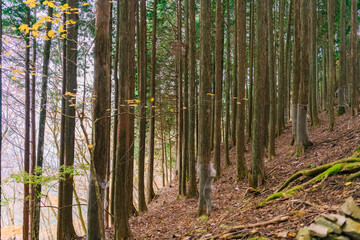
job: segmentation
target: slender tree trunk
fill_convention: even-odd
[[[351,57],[351,61],[352,63],[350,68],[352,88],[352,99],[351,103],[352,109],[352,114],[353,116],[357,116],[359,112],[358,93],[358,67],[359,69],[358,62],[358,42],[357,38],[358,26],[357,22],[358,16],[358,10],[357,8],[358,4],[358,0],[352,0],[351,3],[351,54],[350,52]]]
[[[292,20],[293,6],[293,0],[290,0],[289,5],[288,13],[287,22],[286,45],[286,49],[285,70],[285,83],[284,104],[285,123],[289,120],[290,116],[290,86],[291,78],[290,74],[291,64],[292,41],[292,37],[291,33],[293,18]]]
[[[183,121],[183,126],[182,159],[183,164],[182,171],[182,191],[186,196],[186,181],[189,176],[188,171],[189,167],[188,148],[188,142],[189,136],[188,129],[189,123],[188,119],[189,119],[188,101],[189,77],[189,62],[188,64],[189,49],[188,45],[189,41],[189,0],[185,0],[184,9],[185,7],[185,41],[184,48],[185,46],[184,65],[184,80],[183,103],[183,119],[186,121]]]
[[[278,81],[278,97],[277,114],[277,118],[276,135],[279,136],[281,135],[285,126],[284,115],[285,90],[285,72],[284,68],[285,64],[284,43],[284,21],[285,13],[284,15],[285,9],[285,0],[280,0],[280,8],[279,17],[280,21],[279,32],[279,60]]]
[[[210,130],[211,126],[211,96],[207,93],[211,93],[211,46],[210,44],[211,36],[208,32],[211,27],[211,3],[207,0],[201,0],[200,3],[200,44],[200,96],[199,119],[199,154],[200,174],[199,178],[200,183],[200,187],[198,211],[198,215],[202,215],[205,211],[206,207],[209,207],[206,196],[205,197],[206,183],[210,177],[210,173],[211,151],[210,147],[211,135]],[[211,196],[211,187],[209,190]]]
[[[146,127],[146,83],[147,71],[146,42],[146,0],[140,0],[140,28],[138,33],[139,39],[139,48],[140,52],[139,59],[140,63],[139,76],[139,83],[138,81],[140,102],[139,113],[139,127],[140,125],[139,134],[139,184],[138,188],[139,194],[139,211],[143,212],[147,211],[145,196],[144,168],[145,166],[145,149]]]
[[[195,137],[196,107],[196,48],[195,43],[196,39],[195,26],[195,0],[189,0],[189,19],[190,23],[189,28],[189,76],[190,80],[189,103],[189,139],[188,143],[189,159],[189,187],[188,196],[197,196],[196,171],[196,166],[195,143]],[[170,158],[170,167],[171,165],[171,156]],[[170,172],[171,174],[171,167]],[[171,147],[170,150],[171,153]]]
[[[1,173],[2,169],[2,132],[3,134],[2,127],[2,96],[3,98],[2,89],[2,68],[0,68],[0,219],[2,219],[1,209],[2,203],[2,187],[1,189],[2,175]],[[2,36],[3,38],[3,33],[2,14],[2,4],[3,4],[2,0],[0,0],[0,52],[2,52],[3,47]],[[0,64],[2,67],[2,57],[0,54]],[[2,224],[0,220],[0,230]],[[1,229],[0,231],[0,240],[1,238]]]
[[[36,102],[36,88],[36,71],[37,47],[36,38],[34,38],[33,41],[33,50],[31,76],[31,131],[31,154],[30,175],[34,176],[35,172],[36,160],[36,112],[35,106]],[[34,211],[35,189],[33,183],[30,190],[31,194],[30,201],[30,236],[34,235],[33,234],[34,218],[33,219]],[[36,11],[34,15],[34,16],[36,20]]]
[[[238,26],[237,15],[235,12],[235,26],[233,35],[234,37],[234,50],[233,57],[234,55],[233,64],[234,62],[233,70],[232,99],[232,127],[231,131],[232,146],[236,146],[236,131],[237,111],[237,96],[238,98],[237,87],[238,82],[237,78],[238,54],[237,55],[238,49],[238,30],[237,32]]]
[[[112,180],[111,187],[112,185],[111,194],[111,199],[110,203],[111,205],[110,209],[111,215],[111,222],[113,226],[115,224],[114,220],[115,210],[115,201],[116,183],[115,179],[116,167],[116,160],[117,152],[116,154],[117,146],[118,119],[118,111],[116,107],[113,113],[114,114],[114,118],[113,141],[112,164],[112,171],[111,182]],[[115,44],[114,71],[114,106],[118,106],[119,94],[119,77],[118,75],[119,55],[120,27],[120,1],[117,1],[117,14],[116,37]]]
[[[67,31],[67,60],[66,65],[67,69],[66,74],[66,92],[70,94],[66,94],[66,112],[64,131],[65,131],[64,140],[65,138],[64,147],[64,163],[66,168],[72,169],[74,164],[74,150],[75,128],[75,112],[77,81],[77,50],[78,28],[78,14],[74,12],[68,15],[70,21],[74,21],[74,24],[67,25],[68,30]],[[63,215],[62,224],[63,238],[68,239],[76,237],[75,230],[73,224],[72,208],[73,202],[73,177],[69,174],[65,174],[65,180],[63,188]],[[69,8],[78,8],[78,0],[68,0]]]
[[[268,26],[268,79],[270,87],[270,117],[269,140],[269,159],[273,159],[275,155],[275,136],[276,114],[276,85],[274,77],[274,49],[273,18],[272,10],[273,6],[273,0],[268,0],[267,6],[268,10],[267,14]]]
[[[252,130],[253,110],[253,92],[254,72],[254,52],[255,32],[255,10],[254,1],[252,0],[250,3],[250,55],[250,60],[249,81],[249,87],[248,108],[248,142],[250,142],[252,137]]]
[[[217,0],[216,3],[216,24],[215,47],[215,118],[214,129],[215,133],[214,156],[214,164],[216,172],[216,178],[219,178],[221,174],[220,158],[221,146],[221,130],[222,108],[222,89],[223,67],[224,44],[224,40],[223,35],[224,35],[223,22],[223,0]]]
[[[266,89],[265,89],[267,78],[267,53],[267,1],[256,1],[256,34],[257,38],[256,45],[256,54],[255,79],[256,79],[254,87],[254,112],[252,142],[252,169],[250,183],[252,187],[256,188],[260,185],[262,185],[265,179],[264,148],[265,126],[265,105],[264,98]]]
[[[127,206],[129,214],[129,218],[131,216],[137,215],[137,212],[133,202],[133,193],[134,185],[133,181],[134,171],[134,154],[135,146],[134,148],[135,136],[135,120],[134,109],[132,106],[128,106],[128,110],[129,126],[127,129],[127,134],[129,141],[127,142],[128,156],[127,164],[126,169],[127,169],[126,178],[126,186]],[[136,14],[138,7],[138,1],[129,1],[129,25],[128,23],[129,30],[129,41],[128,45],[129,55],[129,64],[128,68],[129,74],[129,81],[127,93],[127,99],[135,99],[135,43],[135,38]]]
[[[183,128],[183,111],[182,88],[182,9],[181,0],[177,0],[177,51],[176,55],[177,69],[177,115],[178,123],[177,121],[178,126],[177,127],[178,131],[177,136],[177,160],[178,164],[179,190],[179,195],[185,195],[183,183],[182,176],[183,161],[182,156],[182,150]]]
[[[319,124],[318,110],[317,91],[317,66],[316,68],[317,62],[317,21],[317,7],[316,0],[311,0],[310,3],[310,90],[311,118],[311,122],[312,126],[315,126]]]
[[[67,69],[66,65],[67,61],[67,40],[65,37],[62,42],[63,42],[62,49],[62,67],[63,75],[62,89],[61,112],[60,143],[59,166],[60,166],[59,171],[61,176],[63,172],[64,163],[64,159],[65,137],[65,121],[66,105],[67,107],[66,100],[66,95],[65,97],[67,81],[66,82],[67,73],[66,75]],[[58,196],[59,201],[58,202],[57,228],[57,239],[62,240],[63,238],[63,205],[64,181],[61,179],[59,179]],[[67,30],[66,23],[67,15],[64,11],[63,16],[63,20],[64,30]],[[63,0],[62,4],[66,4],[66,0]]]
[[[30,41],[29,34],[26,34],[25,37],[26,48],[25,53],[25,127],[24,150],[24,171],[29,174],[30,166],[29,168],[30,162],[30,45]],[[29,239],[29,184],[25,182],[24,185],[24,192],[23,215],[23,239],[25,240]],[[26,18],[26,24],[30,25],[30,8],[26,7],[27,11]]]
[[[238,114],[236,127],[237,131],[236,145],[237,155],[237,179],[238,181],[244,178],[246,175],[247,170],[246,169],[244,153],[245,155],[245,138],[244,134],[245,128],[245,93],[246,71],[246,66],[247,62],[246,55],[246,0],[238,0],[236,9],[237,19],[237,30],[236,28],[238,39],[238,51],[236,54],[238,55],[237,78],[238,83],[237,86],[238,99],[237,100],[237,114]]]
[[[336,114],[341,115],[345,113],[346,105],[345,94],[346,76],[347,78],[346,71],[346,1],[340,1],[340,67],[339,65],[340,69],[339,68],[340,74],[340,78],[339,80],[340,84],[338,92],[338,98],[339,96],[338,105],[338,110]]]
[[[300,70],[301,69],[300,64],[300,57],[301,47],[300,36],[301,32],[300,11],[300,1],[295,1],[294,6],[294,38],[293,61],[293,79],[292,102],[292,140],[291,144],[296,145],[297,118],[298,113],[299,95]]]
[[[118,123],[118,127],[116,153],[116,157],[115,188],[116,186],[115,195],[115,239],[118,240],[125,239],[131,237],[131,233],[128,222],[128,215],[126,189],[126,175],[127,169],[126,169],[128,157],[128,146],[127,129],[129,126],[129,120],[127,108],[128,93],[126,92],[129,79],[128,78],[129,71],[128,70],[129,63],[128,59],[129,55],[129,26],[128,28],[129,20],[128,14],[129,6],[129,1],[123,0],[119,2],[120,4],[120,29],[119,37],[120,35],[119,50],[119,100],[117,109],[119,110]]]
[[[326,110],[327,108],[327,88],[328,74],[327,76],[328,70],[328,51],[326,47],[324,45],[323,52],[323,73],[324,77],[323,90],[323,101],[324,105],[323,109]],[[326,37],[325,38],[326,40]]]
[[[42,84],[41,99],[40,110],[39,129],[37,162],[36,164],[37,168],[36,176],[38,177],[42,175],[43,160],[44,156],[45,133],[45,129],[47,108],[47,89],[49,69],[49,65],[51,44],[51,39],[49,36],[49,39],[45,41],[44,52],[43,66],[42,73]],[[40,219],[40,211],[41,189],[41,184],[35,184],[35,190],[34,209],[33,216],[34,222],[31,239],[35,240],[39,239]],[[52,22],[47,22],[46,28],[47,30],[46,35],[48,36],[49,31],[52,29]],[[53,8],[48,7],[47,17],[48,15],[51,19],[53,15]]]
[[[327,85],[328,87],[328,92],[327,90],[328,98],[328,104],[329,124],[329,130],[332,131],[334,127],[335,122],[334,111],[334,99],[335,77],[335,49],[334,40],[335,32],[334,28],[335,14],[335,0],[328,0],[328,28],[329,56],[328,60],[329,68],[328,67],[329,73],[329,81]]]
[[[149,160],[147,188],[147,198],[148,202],[151,202],[155,196],[153,187],[154,175],[154,153],[155,139],[154,141],[155,135],[155,117],[156,95],[156,58],[157,28],[157,0],[154,0],[153,5],[153,17],[152,38],[151,61],[151,68],[150,91],[151,98],[150,121],[150,138],[149,143],[150,141],[149,154]]]
[[[229,156],[229,139],[230,117],[230,99],[231,77],[231,43],[230,22],[230,7],[229,0],[226,0],[226,10],[227,14],[226,25],[226,77],[225,86],[226,94],[225,107],[226,111],[225,116],[225,137],[224,141],[225,155],[225,165],[227,168],[231,164]]]
[[[313,145],[309,137],[307,123],[308,95],[309,89],[310,67],[310,16],[310,4],[308,0],[301,0],[300,2],[301,6],[300,10],[301,28],[301,46],[300,63],[301,65],[299,89],[299,104],[297,109],[298,113],[297,119],[296,148],[297,155],[301,155],[307,147]]]
[[[111,79],[110,74],[111,68],[110,57],[111,43],[109,31],[110,29],[110,17],[111,9],[109,1],[98,0],[96,3],[96,19],[95,48],[94,85],[93,96],[94,100],[93,105],[94,136],[93,141],[94,146],[92,167],[95,169],[96,175],[90,174],[89,191],[88,196],[87,239],[106,239],[100,234],[105,232],[105,195],[107,187],[107,167],[110,157],[110,112],[107,110],[111,108]],[[94,177],[100,186],[100,196],[97,196]],[[99,198],[101,202],[97,202]],[[101,217],[99,220],[99,213]],[[100,214],[98,211],[101,209]]]

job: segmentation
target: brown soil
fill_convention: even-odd
[[[258,204],[275,191],[289,177],[296,171],[321,165],[350,155],[360,144],[360,117],[352,117],[349,112],[336,118],[336,125],[333,131],[328,131],[328,122],[326,113],[320,114],[321,124],[314,128],[309,127],[310,136],[314,143],[301,157],[296,157],[294,153],[294,147],[290,145],[291,139],[291,124],[287,124],[284,134],[276,139],[276,158],[270,162],[266,160],[266,168],[269,175],[266,184],[260,189],[262,193],[258,196],[246,193],[248,185],[247,180],[236,182],[236,174],[234,166],[236,153],[235,149],[231,149],[230,156],[233,165],[226,169],[222,169],[222,177],[214,183],[213,196],[214,208],[209,217],[197,218],[196,213],[198,202],[197,198],[178,197],[178,188],[176,178],[171,185],[164,188],[158,193],[159,197],[148,206],[148,212],[130,220],[130,226],[134,239],[150,239],[189,238],[194,239],[210,237],[226,231],[233,226],[256,223],[270,220],[277,216],[286,215],[290,217],[288,221],[256,228],[242,230],[245,239],[254,236],[261,236],[279,240],[278,233],[288,231],[288,239],[293,238],[300,226],[308,225],[318,213],[335,212],[350,194],[358,201],[360,198],[360,180],[355,180],[349,185],[345,185],[344,176],[335,176],[307,190],[300,191],[290,196],[273,201],[260,208]],[[247,144],[246,160],[249,168],[251,160],[251,146]]]

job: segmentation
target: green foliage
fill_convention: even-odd
[[[203,215],[198,218],[198,219],[204,222],[207,222],[208,218],[208,216],[204,215]]]

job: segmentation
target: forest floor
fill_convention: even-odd
[[[271,161],[265,160],[268,178],[265,184],[261,189],[261,194],[257,196],[247,193],[248,180],[237,182],[235,168],[236,151],[232,147],[230,154],[231,166],[222,170],[222,176],[213,185],[213,209],[209,217],[196,217],[198,198],[179,197],[177,180],[160,191],[157,198],[148,206],[149,211],[136,217],[130,218],[130,228],[135,239],[167,239],[171,238],[186,239],[208,238],[227,231],[230,227],[245,224],[250,224],[262,222],[284,215],[290,217],[287,221],[255,228],[245,228],[242,232],[244,239],[256,236],[266,237],[272,239],[287,239],[280,236],[285,236],[289,239],[293,238],[300,227],[307,225],[320,213],[335,212],[344,202],[349,195],[353,196],[355,200],[360,200],[360,179],[354,180],[350,185],[345,183],[344,177],[340,175],[330,177],[321,183],[307,190],[301,190],[292,195],[272,201],[259,208],[258,204],[278,189],[284,181],[297,171],[307,169],[350,156],[360,144],[360,117],[351,117],[349,109],[346,114],[336,118],[335,129],[331,133],[328,129],[328,121],[326,113],[320,113],[320,124],[315,128],[309,127],[310,136],[314,143],[312,147],[308,148],[300,158],[294,155],[295,148],[290,145],[291,139],[291,123],[287,124],[283,134],[276,139],[276,157]],[[249,169],[251,160],[251,145],[247,145],[246,161]],[[224,153],[221,160],[224,161]]]

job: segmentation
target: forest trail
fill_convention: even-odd
[[[272,161],[265,161],[269,176],[265,185],[260,195],[246,194],[248,184],[247,180],[236,183],[236,173],[234,168],[236,152],[233,147],[230,152],[230,158],[233,166],[223,170],[221,178],[214,183],[213,196],[214,207],[210,216],[198,218],[196,214],[198,202],[197,198],[178,197],[178,188],[176,178],[171,186],[167,186],[161,190],[158,197],[148,206],[149,212],[130,219],[130,226],[134,239],[160,239],[192,237],[198,238],[203,237],[210,237],[228,230],[231,226],[256,223],[266,221],[282,215],[288,215],[290,220],[280,223],[272,224],[261,227],[242,230],[245,239],[252,236],[261,236],[275,239],[287,232],[288,237],[293,237],[299,228],[308,224],[320,213],[336,211],[349,195],[353,195],[355,199],[360,197],[360,180],[355,180],[351,185],[346,186],[342,176],[333,176],[314,188],[296,193],[290,196],[273,201],[259,209],[258,204],[271,194],[289,177],[296,171],[321,165],[350,155],[360,145],[360,117],[352,118],[349,110],[347,113],[336,118],[336,127],[332,132],[328,131],[328,121],[326,112],[320,114],[320,123],[316,128],[309,127],[309,132],[314,144],[300,157],[296,157],[294,153],[294,147],[290,145],[291,135],[291,124],[287,124],[283,135],[276,139],[276,158]],[[246,157],[248,168],[251,160],[251,146],[247,145]]]

